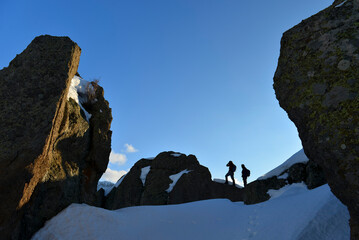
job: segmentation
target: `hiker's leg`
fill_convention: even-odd
[[[245,187],[247,186],[247,177],[243,177],[244,188]]]
[[[228,184],[228,176],[230,175],[229,172],[225,175],[226,182],[225,180],[225,184]]]
[[[233,182],[233,185],[235,185],[234,173],[232,171],[231,175],[230,175]]]

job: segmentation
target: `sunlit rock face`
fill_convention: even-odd
[[[278,65],[274,78],[274,88],[281,107],[287,112],[289,117],[297,127],[306,155],[320,165],[333,192],[349,209],[351,216],[351,239],[359,239],[359,100],[358,96],[359,90],[359,0],[337,1],[330,7],[307,19],[283,34]]]
[[[77,72],[81,50],[77,44],[67,37],[54,37],[46,35],[35,38],[27,48],[13,59],[7,68],[0,71],[0,171],[0,239],[29,239],[49,219],[73,202],[95,204],[97,200],[95,195],[97,182],[107,167],[110,150],[111,133],[110,128],[112,117],[108,102],[103,97],[103,89],[95,83],[88,83],[89,90],[87,95],[82,93],[81,99],[88,99],[81,104],[68,94],[74,79]]]

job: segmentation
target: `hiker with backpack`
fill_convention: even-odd
[[[250,175],[250,170],[247,169],[244,164],[241,165],[242,169],[242,177],[244,185],[245,188],[247,184],[247,179]]]
[[[226,179],[225,184],[228,184],[228,176],[230,176],[233,182],[233,186],[235,186],[234,173],[236,170],[236,165],[234,165],[232,161],[229,161],[227,165],[225,166],[229,167],[229,171],[228,172],[225,176]]]

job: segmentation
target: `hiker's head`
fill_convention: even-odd
[[[244,168],[246,166],[243,164],[241,164],[241,167]]]
[[[228,165],[233,165],[233,163],[234,162],[230,161],[229,160]]]

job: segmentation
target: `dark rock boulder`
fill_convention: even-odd
[[[231,186],[213,182],[209,170],[200,164],[194,155],[188,155],[171,152],[161,152],[154,160],[142,159],[135,164],[131,169],[128,174],[121,179],[121,183],[108,194],[105,205],[106,209],[116,209],[130,206],[147,205],[156,205],[177,204],[201,200],[219,198],[227,198],[233,201],[239,201],[243,200],[242,193],[242,189]]]
[[[300,182],[305,181],[306,177],[306,164],[304,163],[297,163],[293,165],[287,170],[288,175],[287,179],[289,184],[296,183]]]
[[[281,42],[281,50],[277,68],[274,78],[274,88],[281,107],[287,112],[289,117],[295,124],[298,130],[306,155],[322,168],[333,193],[347,206],[351,216],[350,224],[351,228],[351,239],[359,239],[359,103],[359,0],[337,1],[331,6],[311,17],[284,33]]]
[[[287,169],[278,175],[280,176],[274,176],[266,179],[262,179],[256,180],[248,184],[244,191],[244,204],[254,204],[266,201],[270,198],[269,194],[267,193],[269,189],[277,190],[289,184],[304,182],[307,186],[309,190],[320,186],[327,183],[322,169],[315,163],[310,160],[305,163],[296,163],[291,166]]]
[[[127,174],[120,179],[121,183],[119,186],[113,188],[111,192],[106,196],[104,208],[109,209],[116,209],[124,207],[135,206],[141,205],[141,198],[144,187],[140,177],[141,177],[141,169],[151,165],[152,161],[145,159],[141,159],[135,164]]]
[[[323,170],[317,163],[313,161],[309,161],[306,166],[306,170],[305,168],[306,173],[305,180],[305,184],[307,185],[308,189],[313,189],[327,183]]]
[[[86,109],[92,116],[88,121],[84,115],[84,111],[72,98],[68,99],[68,94],[71,82],[77,71],[81,49],[67,37],[40,36],[34,39],[28,47],[10,63],[8,67],[0,70],[0,137],[0,202],[0,233],[1,239],[28,239],[48,220],[70,204],[84,202],[90,204],[96,203],[96,188],[98,180],[106,169],[109,157],[111,136],[110,125],[112,118],[108,103],[103,97],[103,89],[95,83],[92,84],[94,101],[88,101]]]
[[[281,188],[287,184],[287,181],[284,179],[279,179],[275,176],[270,178],[262,180],[257,180],[252,182],[245,187],[244,192],[244,203],[247,204],[254,204],[266,201],[270,198],[270,196],[267,192],[271,189],[277,190]]]

